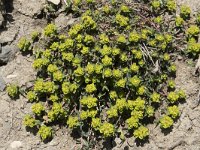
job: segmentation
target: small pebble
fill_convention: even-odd
[[[20,141],[13,141],[10,145],[11,148],[13,149],[17,149],[22,147],[22,142]]]

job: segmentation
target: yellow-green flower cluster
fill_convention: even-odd
[[[135,110],[139,111],[140,110],[144,110],[145,106],[145,100],[144,100],[139,97],[135,100],[128,100],[128,108],[131,110]]]
[[[120,54],[120,49],[118,48],[113,48],[111,53],[113,53],[111,54],[115,56]]]
[[[91,18],[93,17],[87,16],[82,16],[81,21],[82,19],[82,24],[83,28],[89,29],[93,29],[92,30],[96,28],[97,26],[96,22]]]
[[[80,67],[78,67],[74,72],[75,76],[83,76],[84,74],[84,69]]]
[[[57,51],[59,47],[59,43],[57,42],[53,42],[51,46],[50,47],[51,50],[53,51]]]
[[[127,82],[126,78],[122,78],[124,79],[121,79],[116,82],[116,86],[122,88],[124,88],[126,84],[126,80]]]
[[[53,132],[52,134],[52,128],[45,125],[42,125],[39,130],[38,133],[43,141],[47,139],[52,137],[53,135],[52,136]]]
[[[6,89],[6,90],[8,94],[11,98],[17,98],[19,95],[19,87],[17,85],[13,84],[9,85],[8,85]]]
[[[67,126],[68,124],[69,128],[73,128],[71,129],[76,128],[81,124],[79,124],[79,120],[78,117],[69,116],[67,122]]]
[[[179,100],[179,96],[178,93],[174,92],[169,92],[167,96],[167,98],[169,101],[169,102],[173,104],[174,103],[178,101]]]
[[[152,102],[156,102],[159,103],[161,98],[160,96],[161,95],[155,92],[154,91],[150,97],[152,101]]]
[[[166,115],[164,115],[160,120],[160,127],[164,129],[170,128],[172,126],[174,122],[172,118]]]
[[[75,37],[83,28],[84,27],[80,24],[74,24],[76,25],[72,26],[73,27],[69,29],[68,35],[71,37]]]
[[[129,13],[130,11],[129,7],[123,4],[120,8],[121,12],[125,13]]]
[[[106,45],[104,45],[100,52],[102,56],[109,55],[110,55],[112,51],[111,47],[109,47]]]
[[[151,4],[153,8],[154,10],[155,8],[155,10],[160,8],[161,6],[161,4],[159,0],[153,0],[151,3]]]
[[[139,70],[139,66],[135,63],[133,63],[130,67],[131,71],[134,71],[132,72],[137,73]]]
[[[54,24],[51,24],[47,25],[44,29],[44,35],[48,37],[54,36],[57,32],[57,29],[55,25]]]
[[[74,45],[74,41],[70,38],[67,38],[64,43],[61,43],[58,47],[60,52],[61,50],[61,52],[66,51],[72,49]]]
[[[169,80],[168,82],[168,86],[170,89],[174,89],[175,87],[175,82],[173,80]]]
[[[30,42],[27,38],[24,37],[20,39],[18,43],[18,48],[23,52],[25,52],[30,50],[31,43]]]
[[[117,91],[111,91],[110,90],[109,95],[112,100],[117,100],[115,99],[119,97],[118,96],[116,92]]]
[[[166,109],[168,110],[168,114],[174,119],[178,117],[180,114],[180,112],[178,106],[174,105],[172,106],[170,106]]]
[[[176,16],[175,23],[176,27],[182,27],[184,23],[184,19],[178,16],[177,18]]]
[[[128,61],[128,57],[126,53],[122,53],[120,56],[120,60],[123,62],[127,62]]]
[[[49,62],[50,61],[46,58],[39,58],[35,60],[34,59],[33,66],[35,69],[42,69],[42,67],[47,66]]]
[[[133,77],[129,79],[130,83],[135,87],[138,87],[141,81],[137,76],[133,76]]]
[[[37,79],[34,85],[34,91],[37,93],[53,93],[56,89],[56,84],[55,86],[54,82],[48,81],[45,82],[41,79]]]
[[[86,45],[90,45],[91,44],[95,42],[93,41],[95,41],[93,36],[89,35],[86,35],[84,39],[84,41]]]
[[[48,119],[50,119],[50,121],[55,121],[56,120],[63,119],[66,113],[66,112],[63,108],[61,103],[54,102],[52,108],[48,113]]]
[[[171,64],[169,68],[169,70],[171,73],[175,73],[177,69],[175,64]]]
[[[198,36],[198,35],[200,31],[199,27],[195,25],[191,25],[187,30],[188,31],[186,31],[188,36]]]
[[[86,0],[86,1],[88,4],[95,3],[95,0]]]
[[[146,87],[144,86],[140,86],[137,90],[137,94],[141,96],[145,94],[146,90]]]
[[[80,116],[81,119],[84,120],[90,117],[91,118],[95,118],[95,117],[97,114],[97,110],[88,110],[86,111],[81,111]]]
[[[116,102],[116,107],[119,111],[121,114],[127,107],[127,103],[125,98],[121,98],[123,99],[117,99]]]
[[[32,128],[36,126],[37,125],[37,121],[32,117],[29,115],[25,115],[23,123],[26,127],[28,127]]]
[[[95,84],[93,82],[92,84],[88,84],[85,88],[86,92],[88,93],[92,93],[96,91],[97,90]]]
[[[167,53],[166,52],[163,56],[163,60],[165,61],[169,61],[170,59],[170,55]]]
[[[145,126],[140,126],[139,128],[135,130],[133,134],[134,134],[135,137],[142,140],[143,139],[147,137],[148,135],[149,137],[149,132],[148,128],[144,127]]]
[[[128,129],[138,128],[139,124],[138,126],[139,122],[139,118],[132,116],[130,118],[126,120],[127,126],[128,124]]]
[[[58,71],[58,67],[57,66],[53,64],[49,64],[47,70],[49,73],[53,73],[57,71]]]
[[[102,8],[104,13],[109,14],[110,11],[110,7],[107,5],[106,5]]]
[[[53,73],[53,77],[54,81],[62,82],[61,81],[63,80],[64,76],[62,72],[61,71],[57,71]]]
[[[52,58],[51,51],[52,50],[47,49],[43,51],[43,55],[45,59],[46,58],[51,59]]]
[[[40,103],[36,103],[32,105],[32,111],[35,115],[39,116],[43,114],[42,113],[46,110],[45,109],[42,103],[38,102]]]
[[[117,39],[117,42],[121,44],[125,44],[126,42],[126,37],[123,35],[119,35]]]
[[[84,54],[84,55],[89,53],[89,47],[83,46],[81,50],[81,53]]]
[[[150,106],[148,106],[147,105],[146,110],[147,117],[153,117],[154,115],[154,111],[155,111],[154,107]]]
[[[95,65],[90,63],[88,63],[86,67],[86,71],[89,75],[90,74],[94,73],[95,69]]]
[[[27,94],[27,99],[31,102],[36,101],[37,100],[37,96],[35,92],[33,91],[29,91]]]
[[[122,78],[123,74],[123,72],[119,69],[115,69],[111,72],[113,73],[113,77],[117,79]]]
[[[168,11],[172,12],[176,10],[176,4],[175,0],[167,0],[166,6],[168,10]]]
[[[129,41],[132,42],[137,43],[140,39],[140,35],[135,31],[134,31],[130,33],[129,37]]]
[[[163,21],[163,17],[161,16],[159,16],[155,18],[154,19],[153,21],[158,24],[161,24]]]
[[[103,135],[105,138],[110,137],[114,135],[115,131],[114,125],[107,122],[106,122],[101,125],[99,130],[102,135],[103,133]]]
[[[112,65],[112,58],[106,55],[106,57],[105,55],[102,59],[102,63],[104,66],[108,66]]]
[[[180,14],[182,18],[188,19],[190,17],[191,11],[190,7],[186,6],[187,5],[182,5],[180,8]]]
[[[66,81],[64,82],[63,82],[62,86],[62,90],[63,94],[67,95],[67,94],[71,93],[75,93],[78,87],[77,84],[73,83],[71,83]]]
[[[195,41],[196,42],[189,41],[188,43],[188,47],[187,48],[188,52],[194,55],[199,54],[200,52],[200,43],[198,43]]]
[[[100,43],[104,45],[104,44],[108,44],[110,41],[108,36],[104,33],[100,35],[99,34]]]
[[[108,117],[109,118],[118,117],[118,112],[117,107],[113,106],[106,112]]]
[[[133,118],[143,119],[144,116],[143,111],[135,110],[134,109],[131,113],[131,116],[135,117]]]
[[[57,102],[59,99],[58,95],[54,94],[50,95],[49,99],[53,102]]]
[[[92,118],[92,120],[91,125],[93,129],[94,127],[94,130],[99,130],[100,126],[101,126],[101,122],[100,118]]]
[[[121,14],[117,14],[115,18],[116,23],[122,27],[123,27],[127,26],[129,22],[129,18],[122,15]]]
[[[91,108],[98,106],[97,105],[97,98],[90,96],[86,96],[88,97],[83,97],[80,101],[81,105],[85,106],[90,109]]]

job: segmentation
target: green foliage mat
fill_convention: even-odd
[[[174,0],[170,0],[162,1],[158,0],[137,2],[125,2],[112,0],[108,2],[89,0],[84,1],[74,0],[71,6],[71,10],[75,17],[80,16],[80,20],[69,28],[66,34],[59,33],[55,25],[49,24],[42,33],[33,32],[31,40],[22,37],[19,43],[19,47],[22,52],[27,52],[32,51],[35,58],[33,66],[37,71],[37,78],[32,89],[27,94],[28,101],[33,103],[32,108],[33,114],[25,116],[24,123],[28,128],[36,128],[43,141],[53,136],[53,126],[59,124],[80,132],[81,137],[91,142],[96,136],[98,139],[112,137],[119,137],[123,140],[128,136],[134,136],[136,139],[143,140],[147,139],[149,134],[148,124],[152,123],[159,124],[162,129],[167,129],[172,127],[174,122],[180,114],[178,106],[180,101],[186,98],[184,91],[175,88],[174,80],[176,72],[176,67],[173,61],[176,57],[176,54],[183,54],[196,58],[200,51],[200,44],[198,43],[199,29],[198,25],[200,18],[197,14],[197,19],[192,18],[190,8],[186,6],[181,6],[180,15],[176,15],[176,4]],[[41,47],[36,47],[37,43],[40,43]],[[159,114],[159,118],[155,116],[155,113]]]

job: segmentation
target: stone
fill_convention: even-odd
[[[11,148],[13,149],[17,149],[22,147],[22,142],[20,141],[13,141],[10,145]]]
[[[119,138],[115,138],[115,140],[114,140],[117,145],[120,145],[122,142],[123,141]]]
[[[63,14],[59,14],[59,15],[55,20],[55,24],[58,28],[62,28],[66,27],[66,25],[69,19],[69,17],[62,13]]]
[[[0,90],[1,92],[4,91],[5,87],[6,89],[6,84],[3,78],[0,76]]]
[[[54,139],[48,144],[51,146],[55,146],[59,144],[57,140],[55,139]]]
[[[19,9],[17,10],[22,14],[23,14],[28,17],[34,17],[40,14],[41,14],[42,9],[43,9],[46,2],[46,0],[29,0],[27,4],[24,0],[18,0],[21,1],[21,4]]]
[[[197,74],[198,73],[199,75],[200,71],[200,55],[199,53],[199,57],[195,67],[195,74]]]
[[[4,18],[1,12],[0,13],[0,28],[3,26]]]
[[[7,30],[3,30],[1,33],[0,31],[0,43],[3,44],[9,43],[13,42],[13,41],[15,38],[18,32],[19,28],[15,26],[13,26],[9,27]]]
[[[19,75],[15,74],[11,74],[6,77],[8,79],[15,78]]]
[[[60,14],[59,15],[55,20],[55,24],[59,29],[63,29],[68,26],[70,26],[76,22],[76,20],[77,22],[79,18],[72,18],[72,15],[71,14],[67,16],[65,15],[67,14],[62,13]]]
[[[7,45],[7,46],[2,47],[2,51],[0,53],[0,66],[2,64],[6,64],[7,63],[11,60],[12,60],[13,57],[14,59],[14,55],[17,51],[17,48],[15,46],[11,46]]]
[[[178,56],[177,58],[179,61],[183,59],[183,57],[179,55]]]
[[[50,2],[56,5],[60,4],[60,0],[47,0]]]
[[[3,15],[4,9],[3,1],[1,0],[0,1],[0,28],[3,27],[4,19]]]
[[[179,129],[185,131],[189,130],[192,126],[192,123],[188,117],[185,117],[181,122],[180,127],[179,125]]]

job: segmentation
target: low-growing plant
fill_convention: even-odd
[[[15,99],[19,97],[19,86],[18,86],[15,84],[10,84],[9,86],[8,84],[6,90],[9,96],[13,99]]]
[[[168,112],[168,113],[173,119],[177,118],[180,114],[180,112],[178,106],[174,105],[175,106],[170,106],[167,108]]]
[[[166,129],[172,127],[172,126],[174,122],[172,118],[166,115],[164,115],[160,120],[160,127],[164,129]]]
[[[52,136],[52,128],[50,127],[45,126],[47,125],[42,125],[39,129],[38,133],[40,136],[42,140],[46,140],[52,138],[53,134]]]
[[[173,0],[167,0],[162,2],[159,0],[154,0],[150,2],[133,2],[113,1],[105,2],[103,6],[101,1],[88,0],[86,1],[75,1],[71,6],[74,13],[80,17],[79,21],[75,23],[68,29],[66,34],[60,34],[55,25],[50,23],[41,34],[37,34],[40,43],[44,43],[40,49],[34,50],[34,58],[33,66],[37,72],[37,78],[32,89],[28,90],[27,97],[29,101],[35,103],[32,108],[35,118],[45,125],[38,125],[39,133],[43,140],[52,137],[52,124],[59,124],[68,126],[72,130],[78,130],[82,138],[89,140],[93,139],[94,135],[100,138],[113,138],[122,134],[124,138],[128,135],[127,131],[132,135],[141,140],[146,139],[150,133],[147,127],[148,123],[155,123],[159,121],[161,128],[166,129],[172,127],[175,120],[180,114],[178,106],[179,100],[186,99],[186,95],[183,90],[177,90],[174,80],[177,68],[171,54],[186,54],[186,56],[197,56],[200,52],[200,47],[198,41],[199,27],[194,23],[189,21],[191,12],[188,7],[182,6],[179,16],[176,16],[176,2]],[[30,116],[24,124],[28,126],[35,126],[35,121]],[[162,113],[160,118],[154,115],[156,113]],[[164,114],[159,109],[165,109]]]
[[[183,5],[180,7],[180,14],[183,19],[189,19],[191,12],[191,10],[189,6]]]
[[[133,134],[134,134],[135,137],[141,140],[142,140],[148,136],[149,136],[149,129],[143,126],[140,126],[139,128],[135,130]]]
[[[31,50],[31,47],[30,49],[31,46],[31,42],[27,39],[28,38],[22,37],[18,43],[18,47],[22,52],[26,52]]]
[[[23,123],[26,127],[33,128],[37,126],[38,124],[39,126],[39,121],[37,120],[33,117],[29,115],[25,115]]]

